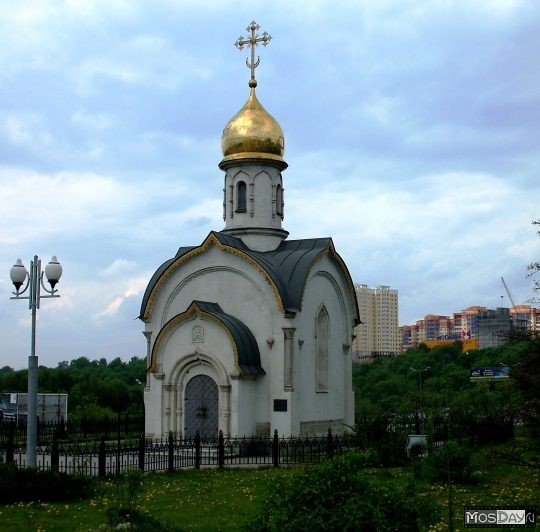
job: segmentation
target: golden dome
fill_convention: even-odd
[[[228,123],[224,129],[221,142],[222,150],[224,158],[222,162],[233,160],[249,158],[263,158],[283,161],[284,149],[284,138],[282,129],[278,123],[264,108],[256,97],[254,84],[250,83],[250,94],[248,100],[240,110]]]

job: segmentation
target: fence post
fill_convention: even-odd
[[[57,437],[55,432],[53,439],[51,449],[51,470],[55,472],[58,472],[59,468],[59,447]]]
[[[145,466],[145,438],[144,433],[141,433],[138,443],[138,465],[140,470],[144,472]]]
[[[59,435],[61,439],[65,438],[67,430],[66,424],[65,420],[63,416],[61,416],[59,424]]]
[[[105,440],[103,436],[99,445],[98,456],[98,477],[105,477],[106,471],[106,447]]]
[[[6,449],[6,463],[13,463],[14,459],[14,445],[15,427],[14,423],[9,423],[8,439]]]
[[[200,469],[201,465],[201,435],[199,431],[198,430],[195,434],[195,469]]]
[[[117,416],[117,443],[116,464],[116,475],[120,477],[121,469],[121,458],[120,437],[121,425],[120,427],[121,419],[120,415],[121,417],[120,411]]]
[[[170,472],[174,471],[174,439],[173,432],[171,431],[169,432],[168,443],[168,469]]]
[[[279,440],[278,433],[277,429],[275,429],[272,442],[272,459],[273,465],[275,468],[279,467]]]
[[[224,466],[224,438],[222,430],[219,431],[218,442],[218,464],[219,468],[223,468]]]
[[[327,439],[326,444],[326,454],[327,458],[332,458],[334,453],[334,445],[332,433],[331,428],[329,428],[328,431]]]
[[[198,469],[200,468],[201,456],[201,439],[199,431],[197,429],[195,436],[195,468]]]

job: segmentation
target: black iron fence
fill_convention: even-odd
[[[173,436],[160,440],[148,440],[139,435],[144,432],[144,420],[142,416],[132,415],[96,421],[82,420],[78,423],[40,424],[37,464],[38,469],[99,476],[119,473],[129,468],[137,467],[145,471],[159,471],[186,468],[268,465],[305,464],[316,463],[329,456],[355,449],[370,449],[376,451],[377,463],[385,465],[402,465],[408,460],[406,447],[409,434],[425,435],[429,447],[437,449],[450,439],[473,445],[505,441],[512,438],[516,421],[511,413],[499,412],[495,415],[480,415],[476,413],[442,411],[399,415],[386,413],[374,416],[360,415],[356,433],[342,436],[329,433],[325,436],[279,438],[277,432],[271,437],[226,438],[221,432],[216,439],[203,439],[197,436],[191,439],[180,439]],[[25,427],[18,427],[13,424],[0,424],[0,460],[26,468]]]
[[[114,417],[105,417],[96,419],[90,418],[82,418],[75,421],[66,421],[62,420],[44,422],[38,420],[38,443],[45,445],[52,444],[53,439],[76,441],[94,439],[130,438],[135,438],[144,431],[144,413],[124,413]],[[9,441],[23,444],[26,440],[26,417],[20,423],[13,420],[3,420],[0,424],[0,444],[5,444]]]
[[[276,430],[273,437],[226,438],[221,431],[217,439],[203,439],[198,434],[192,439],[178,439],[171,432],[168,438],[160,440],[146,440],[142,435],[138,440],[124,441],[107,441],[103,438],[100,442],[71,443],[61,442],[55,439],[48,445],[37,447],[37,468],[41,470],[51,470],[74,474],[79,474],[102,477],[107,475],[118,474],[127,469],[137,467],[143,471],[172,471],[183,468],[188,468],[266,465],[276,467],[284,465],[317,463],[322,460],[356,448],[352,439],[349,435],[335,435],[329,430],[327,436],[319,436],[296,438],[279,437]],[[26,448],[9,441],[2,446],[4,461],[22,467],[26,467]]]

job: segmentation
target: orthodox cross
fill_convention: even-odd
[[[246,65],[251,71],[251,76],[249,84],[250,87],[256,87],[257,83],[255,79],[255,68],[259,65],[260,61],[259,56],[255,62],[255,47],[262,42],[263,46],[267,46],[271,39],[271,37],[266,31],[259,37],[257,33],[260,27],[255,21],[252,21],[246,29],[251,33],[250,37],[246,39],[241,35],[234,44],[241,51],[245,45],[251,47],[251,63],[246,58]]]

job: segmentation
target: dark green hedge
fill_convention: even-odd
[[[49,471],[44,472],[33,469],[20,469],[12,465],[0,464],[0,504],[4,504],[22,501],[58,501],[78,499],[88,496],[92,493],[95,485],[92,479],[80,476],[70,476],[66,474]]]

